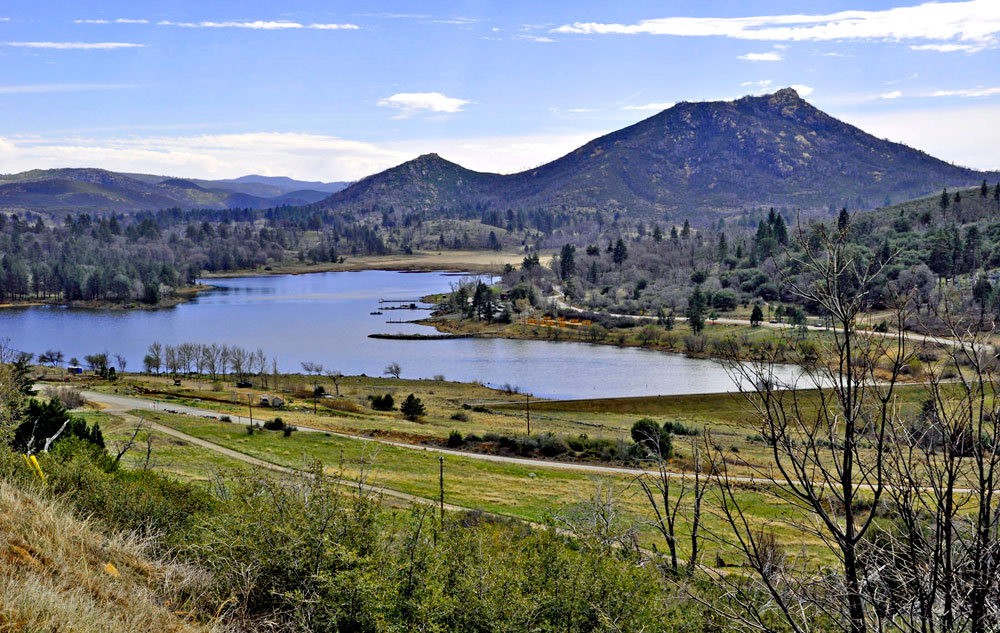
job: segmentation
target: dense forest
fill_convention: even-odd
[[[313,205],[267,209],[191,210],[172,209],[128,215],[44,217],[0,214],[0,301],[37,301],[159,304],[169,300],[203,273],[258,270],[284,263],[317,264],[342,261],[349,257],[463,249],[518,250],[529,256],[523,269],[506,273],[505,284],[510,288],[525,282],[548,295],[556,288],[575,304],[588,308],[631,314],[684,311],[695,286],[704,299],[706,312],[726,313],[758,302],[770,317],[772,305],[818,315],[817,306],[803,304],[778,288],[790,236],[817,223],[844,224],[846,210],[749,209],[713,219],[701,226],[616,213],[587,210],[497,210],[486,207],[410,212],[377,206],[350,212],[336,212]],[[995,308],[991,271],[1000,266],[1000,185],[978,187],[950,192],[851,216],[851,240],[867,259],[890,258],[879,291],[904,287],[918,294],[918,310],[929,310],[947,287],[978,286],[958,299],[983,311]],[[533,253],[560,249],[550,268],[531,270]]]
[[[913,292],[914,320],[922,319],[944,299],[976,312],[1000,311],[995,270],[1000,267],[1000,184],[991,187],[985,182],[978,188],[950,192],[865,213],[850,214],[846,212],[799,214],[787,209],[755,209],[704,228],[617,219],[603,231],[596,226],[568,238],[548,268],[539,266],[537,258],[527,257],[519,270],[511,269],[503,276],[506,290],[524,287],[513,295],[536,298],[559,291],[574,304],[593,310],[627,314],[686,313],[694,296],[705,317],[760,306],[764,314],[801,320],[808,315],[823,316],[820,306],[802,300],[781,281],[798,275],[794,241],[799,233],[815,243],[823,231],[844,229],[862,261],[886,263],[869,303],[872,310],[884,309],[893,292]]]

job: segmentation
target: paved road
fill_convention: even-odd
[[[421,451],[461,458],[524,466],[535,469],[545,469],[584,472],[599,475],[632,476],[650,475],[659,476],[659,471],[650,470],[504,456],[462,451],[432,446],[417,445],[377,438],[340,433],[297,425],[298,430],[309,433],[320,432],[339,437],[409,450]],[[120,413],[136,409],[170,411],[215,419],[227,414],[236,423],[249,425],[249,418],[194,407],[161,403],[157,404],[145,399],[128,396],[114,395],[90,391],[82,391],[87,400],[105,405],[107,411]],[[194,437],[163,425],[155,425],[156,429],[187,440],[249,463],[287,472],[291,470],[246,455]],[[767,485],[770,481],[763,477],[739,476],[730,476],[728,480],[735,483]],[[666,475],[672,479],[693,481],[696,474],[687,472],[670,472]],[[407,494],[380,488],[389,496],[412,497]],[[959,493],[972,493],[971,489],[955,489]],[[701,474],[703,482],[711,478]],[[860,484],[859,488],[871,488]],[[825,484],[815,482],[819,487]],[[426,502],[424,498],[414,497]]]
[[[918,334],[911,332],[905,332],[906,339],[912,343],[930,343],[953,347],[960,346],[961,342],[949,338]],[[572,305],[566,302],[559,288],[555,287],[556,292],[561,293],[557,296],[549,297],[561,309],[581,313],[593,312]],[[716,324],[750,326],[749,320],[722,317],[714,319],[705,319],[708,323]],[[638,315],[602,312],[608,316],[618,318],[625,318],[648,321],[656,321],[658,317],[651,315]],[[762,321],[759,326],[777,329],[786,329],[798,327],[791,324],[779,322],[770,322]],[[899,333],[892,331],[882,333],[866,332],[886,338],[895,337]],[[812,325],[809,329],[815,331],[827,331],[825,327]],[[687,317],[675,314],[674,318],[679,321],[686,321]]]
[[[136,409],[146,409],[153,410],[151,402],[149,407],[136,406],[136,401],[144,402],[140,399],[85,391],[84,395],[88,400],[105,405],[104,411],[114,414],[131,424],[137,424],[142,420],[144,425],[153,430],[214,451],[247,464],[286,474],[295,474],[296,470],[257,458],[193,436],[173,428],[148,419],[143,419],[129,412]],[[365,486],[371,493],[400,500],[412,504],[439,506],[439,500],[426,498],[383,487],[373,486]],[[468,512],[474,509],[447,503],[443,504],[446,510]],[[358,482],[347,480],[340,480],[338,484],[349,487],[356,487]],[[189,407],[182,407],[187,410],[196,410],[200,415],[206,412]]]

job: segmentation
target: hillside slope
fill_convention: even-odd
[[[599,138],[550,163],[518,174],[502,175],[470,171],[432,153],[364,179],[319,203],[332,209],[378,206],[408,209],[460,208],[473,205],[528,209],[537,207],[615,210],[686,217],[708,210],[723,210],[772,205],[806,208],[840,207],[867,208],[922,195],[945,186],[971,185],[996,176],[952,165],[913,148],[877,138],[820,111],[787,88],[770,95],[741,98],[732,102],[684,102],[631,126]]]
[[[91,212],[95,213],[130,212],[177,207],[185,209],[202,208],[214,209],[233,208],[248,208],[260,209],[283,205],[301,206],[320,201],[347,183],[317,183],[257,176],[248,176],[231,181],[220,181],[176,178],[143,174],[129,174],[91,168],[62,168],[45,170],[35,170],[0,176],[0,211]]]
[[[208,630],[190,623],[163,604],[165,597],[152,590],[167,585],[181,586],[184,573],[182,569],[148,559],[138,544],[119,536],[107,536],[89,524],[74,518],[68,510],[57,503],[17,488],[0,479],[0,631],[61,631],[82,633],[159,632],[196,633]]]

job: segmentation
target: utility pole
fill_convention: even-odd
[[[443,473],[444,457],[439,455],[439,464],[440,468],[439,473],[440,499],[440,514],[442,522],[444,518],[444,486]]]
[[[253,427],[252,406],[252,394],[248,394],[248,404],[249,410],[250,428],[252,434]]]
[[[530,427],[530,405],[529,394],[525,393],[526,410],[527,432],[528,437],[530,435],[531,430]]]

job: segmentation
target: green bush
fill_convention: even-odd
[[[277,417],[272,420],[264,422],[262,427],[266,430],[275,431],[281,431],[285,430],[286,426],[281,417]]]
[[[380,411],[392,411],[396,405],[391,394],[386,394],[382,395],[369,396],[373,409]]]
[[[447,442],[447,446],[453,448],[461,447],[464,443],[463,437],[461,433],[456,430],[451,430],[449,434]]]

